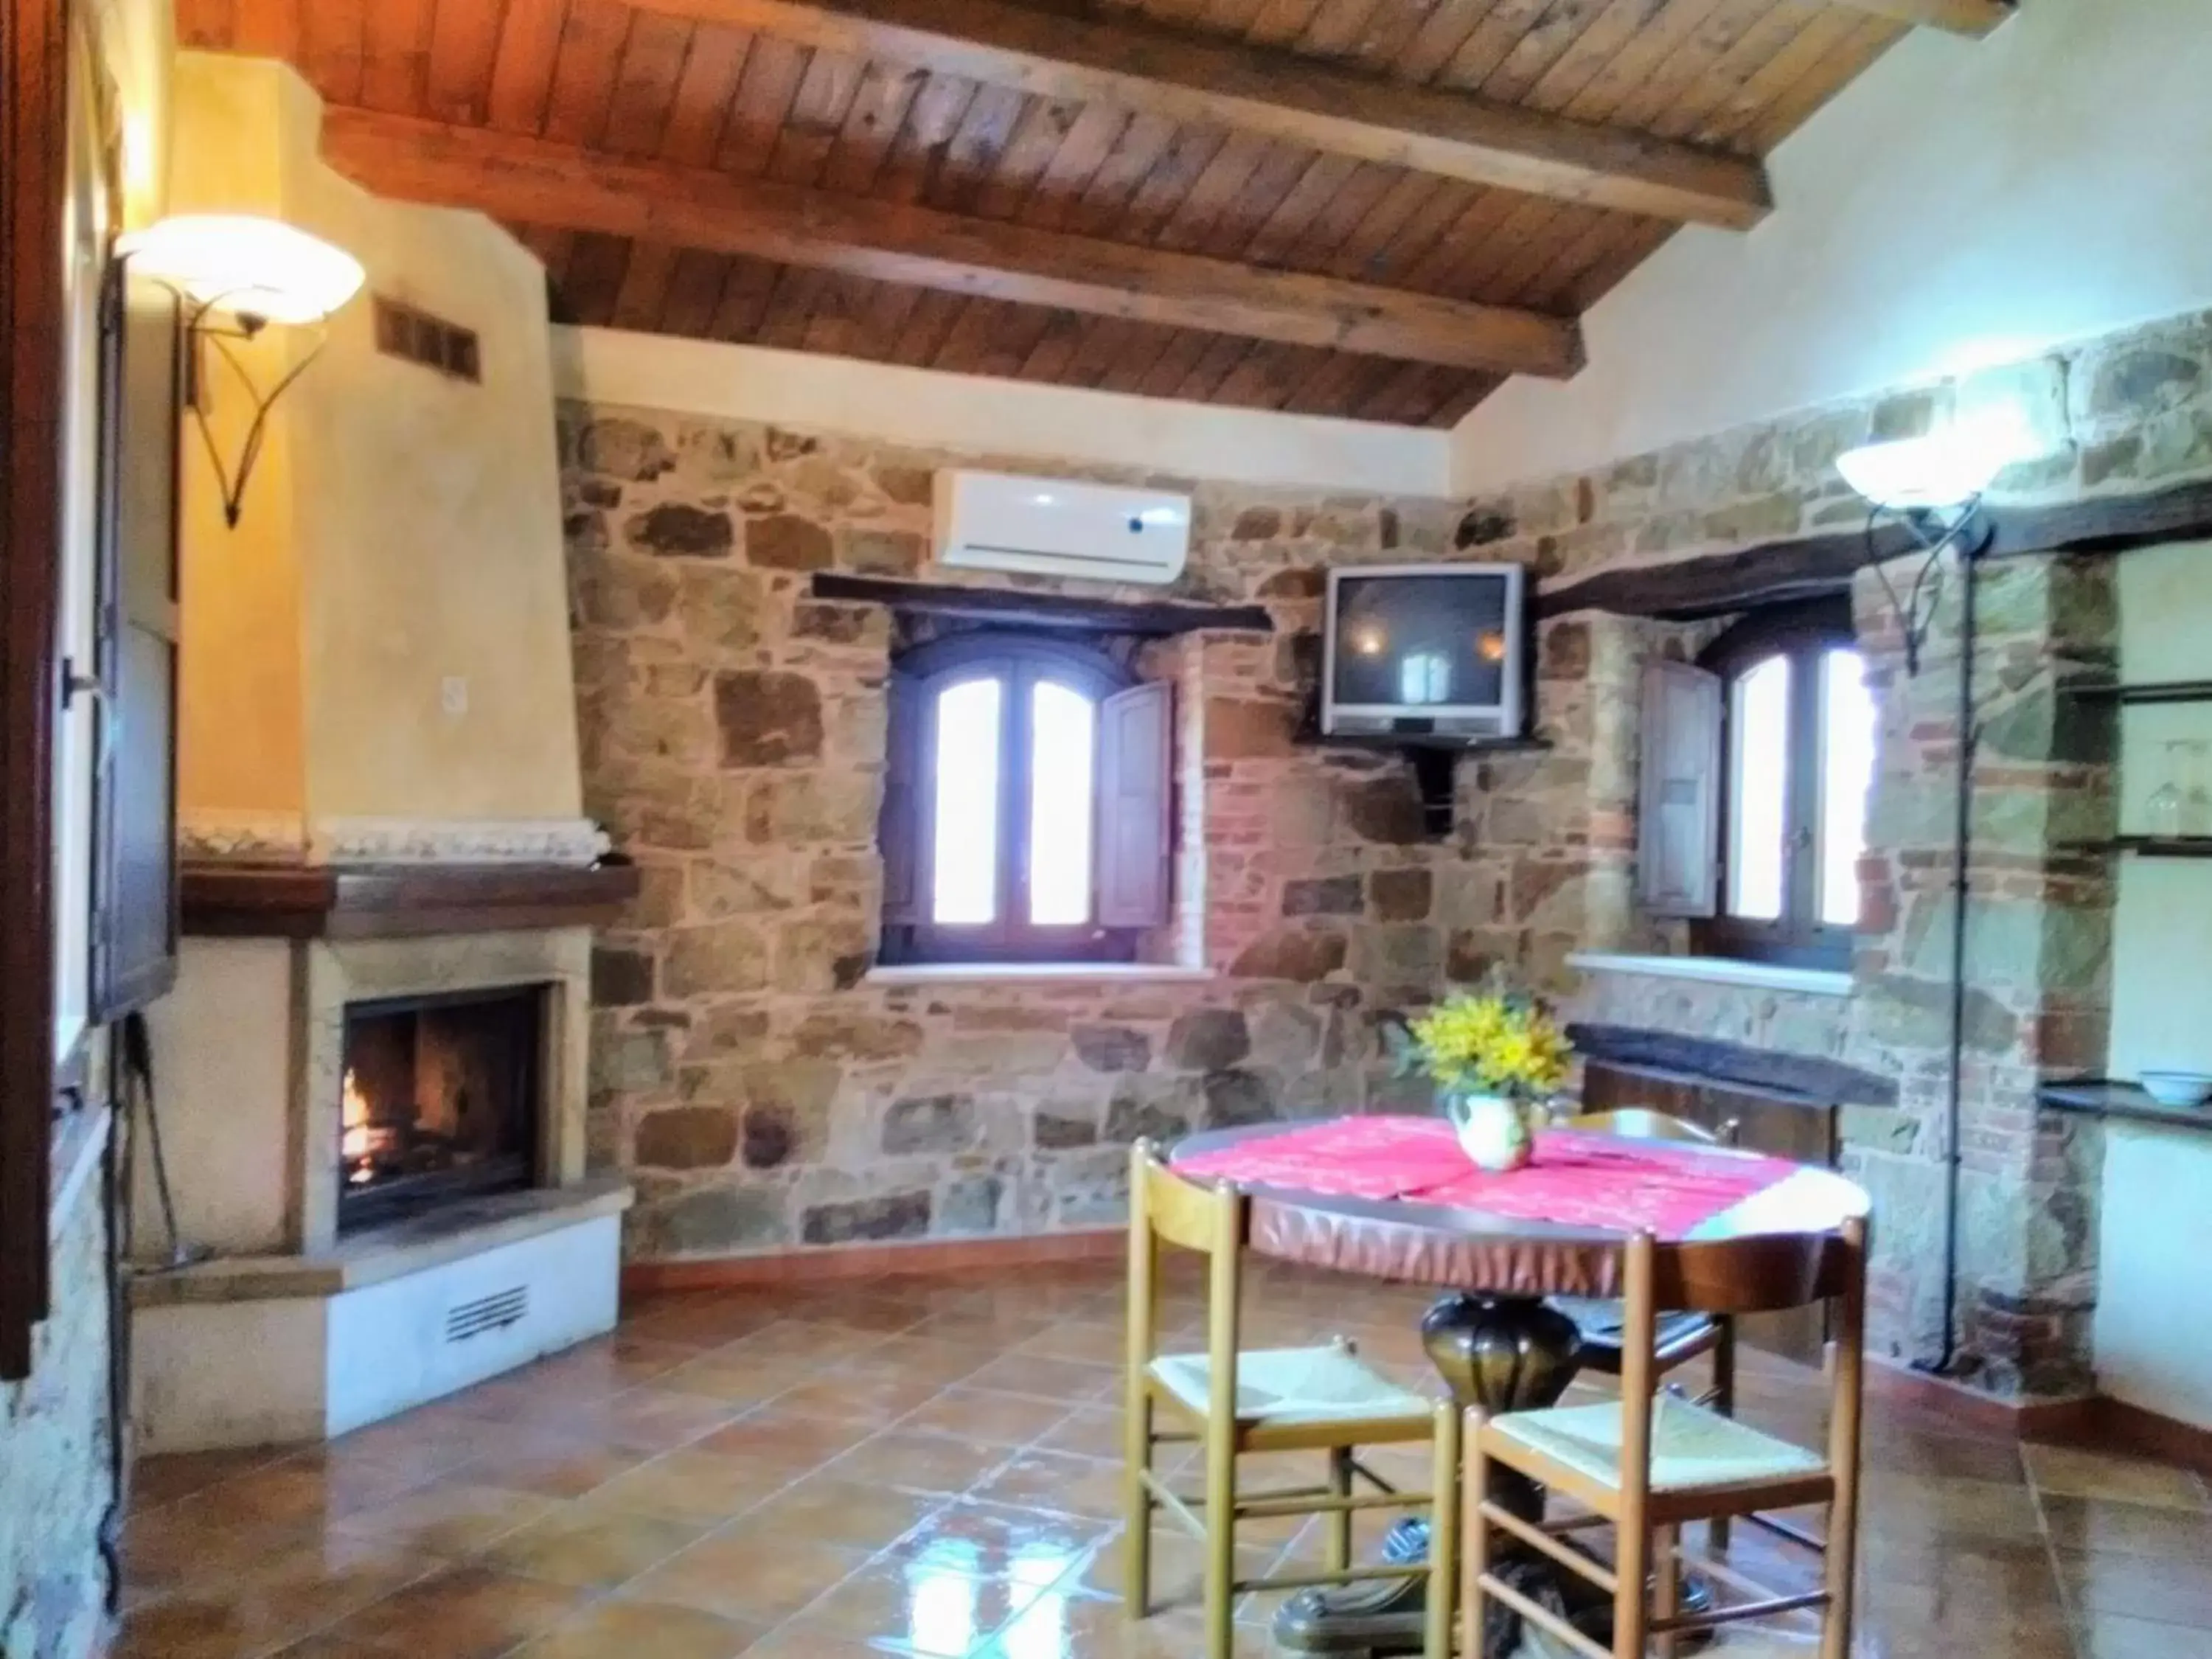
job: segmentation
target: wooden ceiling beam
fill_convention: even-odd
[[[1583,362],[1579,327],[1571,319],[1085,237],[660,162],[630,161],[539,139],[333,106],[325,112],[323,151],[334,166],[380,195],[482,211],[499,220],[732,254],[963,295],[1451,367],[1565,378]]]
[[[1914,25],[1932,27],[1966,35],[1980,37],[1991,32],[2014,15],[2018,8],[2013,0],[1834,0],[1847,8]]]
[[[1455,93],[1390,82],[1275,50],[1251,47],[1119,19],[1109,24],[991,0],[630,0],[635,9],[773,34],[816,48],[1009,87],[1054,100],[1102,101],[1177,123],[1235,127],[1317,150],[1536,195],[1674,220],[1741,229],[1759,223],[1772,206],[1764,168],[1753,159]]]

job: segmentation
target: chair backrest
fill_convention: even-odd
[[[1560,1127],[1642,1139],[1684,1141],[1711,1145],[1735,1145],[1739,1133],[1736,1120],[1728,1120],[1717,1129],[1648,1108],[1626,1108],[1574,1115],[1559,1121]]]
[[[1231,1184],[1196,1182],[1178,1175],[1163,1161],[1152,1143],[1141,1139],[1131,1148],[1127,1338],[1127,1360],[1133,1402],[1143,1370],[1155,1355],[1158,1304],[1158,1253],[1162,1243],[1197,1253],[1207,1258],[1207,1345],[1212,1395],[1210,1414],[1224,1433],[1233,1421],[1237,1381],[1236,1355],[1241,1311],[1241,1253],[1246,1233],[1249,1204]]]
[[[1649,1491],[1651,1420],[1659,1379],[1657,1365],[1658,1323],[1662,1312],[1720,1303],[1723,1311],[1790,1306],[1820,1300],[1828,1304],[1835,1348],[1829,1365],[1831,1462],[1856,1462],[1862,1380],[1865,1257],[1865,1223],[1853,1218],[1832,1236],[1753,1235],[1736,1239],[1660,1245],[1648,1231],[1633,1235],[1623,1249],[1622,1391],[1622,1479],[1632,1481],[1638,1469]]]

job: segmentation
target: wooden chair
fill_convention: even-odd
[[[1857,1507],[1864,1287],[1864,1224],[1852,1221],[1837,1236],[1775,1235],[1660,1247],[1647,1232],[1625,1248],[1626,1320],[1622,1394],[1618,1401],[1469,1419],[1463,1546],[1467,1629],[1480,1632],[1487,1601],[1493,1597],[1588,1659],[1644,1659],[1648,1642],[1672,1659],[1683,1633],[1814,1607],[1821,1613],[1820,1659],[1849,1659]],[[1656,1394],[1660,1310],[1686,1308],[1732,1313],[1768,1312],[1821,1300],[1829,1302],[1835,1339],[1829,1364],[1830,1422],[1826,1455],[1808,1451],[1676,1395]],[[1681,1548],[1683,1523],[1803,1504],[1827,1507],[1822,1589],[1797,1594],[1775,1594],[1727,1565]],[[1614,1639],[1609,1650],[1490,1572],[1492,1528],[1498,1528],[1613,1597]],[[1533,1525],[1486,1497],[1492,1463],[1516,1471],[1588,1511]],[[1688,1565],[1747,1599],[1688,1615],[1680,1611],[1681,1573]],[[1612,1566],[1568,1547],[1564,1534],[1607,1522],[1617,1534]]]
[[[1132,1151],[1126,1416],[1126,1596],[1132,1618],[1150,1614],[1150,1530],[1154,1510],[1166,1510],[1205,1544],[1203,1600],[1207,1659],[1228,1659],[1235,1597],[1246,1590],[1428,1577],[1425,1659],[1449,1659],[1456,1569],[1459,1411],[1400,1387],[1362,1364],[1348,1340],[1303,1349],[1239,1351],[1241,1254],[1247,1233],[1248,1203],[1231,1186],[1200,1184],[1175,1175],[1142,1140]],[[1235,1526],[1243,1519],[1316,1514],[1329,1517],[1324,1571],[1246,1579],[1235,1574]],[[1206,1258],[1207,1348],[1202,1354],[1157,1352],[1158,1268],[1162,1244],[1196,1252]],[[1354,1513],[1388,1509],[1433,1509],[1431,1555],[1425,1566],[1353,1566],[1351,1559]],[[1325,1483],[1263,1491],[1241,1492],[1237,1479],[1240,1455],[1290,1450],[1326,1453]],[[1431,1493],[1398,1492],[1356,1459],[1355,1447],[1433,1441]],[[1185,1495],[1171,1491],[1152,1466],[1156,1445],[1195,1442],[1202,1451],[1203,1490]],[[1164,1431],[1155,1423],[1162,1412],[1182,1425]]]

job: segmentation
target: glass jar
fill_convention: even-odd
[[[2185,751],[2192,745],[2175,739],[2163,744],[2160,784],[2146,803],[2144,834],[2154,838],[2170,839],[2185,835],[2187,811],[2184,775],[2188,762]]]
[[[2212,745],[2201,739],[2185,743],[2181,775],[2182,796],[2179,833],[2187,836],[2212,836]]]

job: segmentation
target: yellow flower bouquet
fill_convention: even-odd
[[[1525,1165],[1532,1153],[1534,1109],[1557,1094],[1566,1081],[1573,1050],[1554,1016],[1539,999],[1496,987],[1449,999],[1407,1023],[1407,1046],[1401,1060],[1426,1072],[1437,1084],[1440,1100],[1470,1158],[1485,1170],[1507,1170]]]

